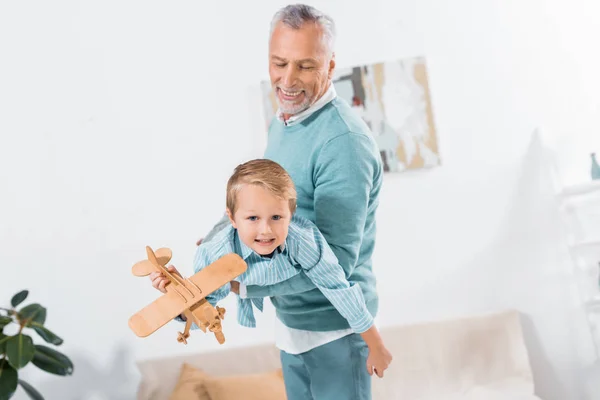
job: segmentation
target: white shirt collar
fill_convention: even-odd
[[[319,99],[307,109],[293,116],[289,117],[287,121],[284,121],[283,114],[279,108],[276,113],[277,119],[282,122],[287,126],[291,126],[297,124],[301,122],[333,100],[337,95],[333,83],[330,83],[329,87],[323,96]]]

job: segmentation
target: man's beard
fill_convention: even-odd
[[[310,107],[312,100],[312,96],[309,96],[307,92],[305,91],[303,96],[305,97],[301,103],[297,103],[293,101],[289,101],[281,100],[277,94],[275,97],[277,102],[279,106],[281,112],[284,114],[294,115],[306,110]]]
[[[291,102],[283,102],[283,104],[280,100],[279,103],[280,111],[285,114],[293,115],[298,114],[305,110],[309,108],[310,104],[309,100],[307,98],[306,100],[299,104],[291,104]]]

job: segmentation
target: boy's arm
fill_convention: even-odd
[[[206,246],[200,244],[197,248],[193,263],[193,268],[194,274],[198,272],[206,267],[215,261],[215,257],[209,255],[208,251]],[[217,303],[223,299],[229,294],[230,290],[230,285],[229,283],[219,288],[211,293],[205,297],[206,299],[213,307],[217,305]],[[185,316],[181,315],[175,318],[179,321],[184,322],[186,321]],[[193,323],[190,329],[198,329],[197,325]]]
[[[200,271],[218,259],[220,257],[213,255],[209,254],[207,247],[209,246],[200,245],[197,249],[193,264],[194,274]],[[230,292],[230,284],[228,283],[217,289],[205,297],[206,299],[211,305],[216,306],[217,303],[226,297]]]
[[[359,285],[348,281],[344,270],[339,264],[334,253],[316,227],[312,230],[312,238],[306,233],[303,244],[298,247],[299,251],[297,259],[308,277],[348,322],[352,330],[357,333],[362,334],[369,330],[374,325],[374,319],[367,308],[363,294]]]
[[[314,282],[303,273],[301,273],[287,280],[271,285],[264,286],[252,285],[246,285],[240,284],[240,295],[244,298],[260,298],[294,294],[305,292],[316,288]]]
[[[307,275],[347,321],[353,331],[361,335],[368,347],[370,353],[368,361],[374,363],[374,367],[386,369],[391,359],[391,355],[384,345],[378,330],[374,323],[374,319],[367,308],[359,285],[348,282],[343,269],[339,264],[333,252],[317,228],[314,227],[314,243],[307,237],[307,245],[299,247],[303,250],[299,260]]]
[[[357,262],[364,233],[366,216],[373,200],[370,194],[374,184],[382,179],[382,164],[375,144],[369,136],[350,132],[345,132],[324,144],[319,154],[313,177],[315,183],[314,196],[315,223],[328,243],[345,272],[346,277],[350,276],[353,272]]]

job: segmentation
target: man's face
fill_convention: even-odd
[[[335,66],[334,56],[328,54],[328,50],[323,40],[322,30],[318,25],[307,23],[299,29],[293,29],[279,22],[273,31],[269,47],[269,72],[272,86],[279,106],[286,118],[305,110],[323,95],[326,91]]]
[[[268,255],[285,242],[291,218],[292,217],[288,201],[275,196],[262,187],[246,183],[237,194],[237,209],[234,214],[227,210],[228,215],[233,226],[237,230],[241,240],[254,251],[261,255]]]

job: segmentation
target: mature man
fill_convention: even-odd
[[[360,285],[368,308],[373,316],[377,315],[378,299],[372,261],[376,231],[375,214],[378,206],[383,170],[378,150],[367,126],[345,101],[337,96],[331,81],[335,66],[335,25],[331,18],[312,7],[304,5],[290,5],[278,11],[272,21],[269,48],[269,74],[279,108],[269,128],[268,142],[264,157],[280,163],[292,177],[297,189],[297,213],[313,221],[322,232],[343,267],[350,282]],[[232,284],[242,297],[270,297],[277,313],[277,345],[281,350],[281,357],[289,400],[370,399],[372,366],[380,366],[381,370],[376,372],[380,377],[391,360],[389,353],[378,351],[386,356],[376,360],[368,358],[375,350],[367,348],[364,340],[351,330],[347,322],[303,273],[288,281],[269,287],[250,286],[237,288],[236,282]],[[204,240],[209,240],[219,228],[218,224]]]

